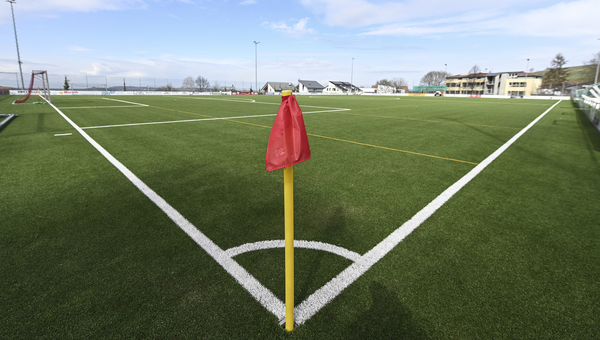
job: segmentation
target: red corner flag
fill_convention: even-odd
[[[294,95],[282,96],[282,103],[279,109],[271,131],[265,159],[267,171],[271,171],[291,166],[309,159],[311,155],[306,131],[301,110]]]

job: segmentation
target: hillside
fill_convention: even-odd
[[[565,67],[565,69],[569,71],[567,79],[568,82],[590,82],[594,80],[595,73],[595,69],[596,69],[594,65],[583,65],[579,66]],[[544,76],[548,69],[545,70],[533,72],[533,74],[540,75]],[[592,69],[590,73],[590,68]]]

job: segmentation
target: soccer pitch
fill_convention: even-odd
[[[0,338],[291,338],[304,339],[355,338],[359,339],[502,338],[593,338],[600,333],[600,233],[597,213],[600,194],[600,134],[570,101],[466,98],[337,96],[296,96],[303,112],[313,158],[295,166],[295,273],[297,328],[289,334],[281,326],[284,296],[283,171],[266,172],[264,159],[270,131],[281,97],[269,96],[54,96],[52,105],[10,105],[16,97],[0,96],[0,113],[20,114],[0,132],[1,224]]]

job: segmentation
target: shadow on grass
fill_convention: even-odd
[[[404,306],[395,292],[390,290],[380,283],[373,282],[370,287],[372,302],[371,308],[361,315],[353,324],[349,326],[345,339],[429,339],[427,333],[420,327],[416,323],[412,317],[410,310]]]
[[[577,120],[581,129],[584,133],[584,137],[587,147],[590,152],[591,157],[597,162],[597,160],[594,154],[594,151],[600,151],[600,131],[591,123],[589,119],[583,111],[574,103],[572,103],[573,110],[576,112]]]
[[[322,279],[318,276],[323,274],[316,269],[322,268],[326,263],[325,256],[329,255],[328,253],[321,251],[311,254],[312,260],[308,268],[314,269],[304,273],[302,273],[303,277],[300,284],[296,287],[295,296],[296,302],[304,301],[313,291],[318,284],[322,284]],[[342,207],[339,206],[332,209],[323,226],[319,228],[320,232],[317,240],[324,242],[331,242],[330,240],[335,239],[335,235],[339,235],[345,233],[347,221],[346,220],[346,213]]]

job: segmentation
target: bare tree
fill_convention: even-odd
[[[210,89],[210,85],[209,81],[205,78],[201,76],[198,76],[195,81],[196,87],[202,92],[206,91]]]
[[[193,91],[194,89],[194,81],[192,77],[190,76],[189,76],[185,78],[182,83],[182,90],[187,91]]]
[[[401,89],[401,87],[406,86],[407,86],[407,81],[402,78],[398,77],[390,80],[386,79],[382,79],[376,82],[376,86],[377,85],[389,86],[393,88],[397,91]]]
[[[426,74],[426,75],[422,77],[420,81],[420,85],[429,86],[437,86],[444,85],[446,79],[450,74],[447,73],[443,71],[431,71]]]
[[[469,70],[469,74],[474,74],[479,73],[481,72],[481,68],[476,64]]]
[[[212,89],[213,92],[219,92],[220,90],[220,85],[218,81],[215,81],[211,89]]]
[[[584,62],[585,67],[583,72],[585,81],[593,82],[595,79],[596,72],[598,63],[600,59],[600,52],[593,54],[593,58],[586,62]]]

